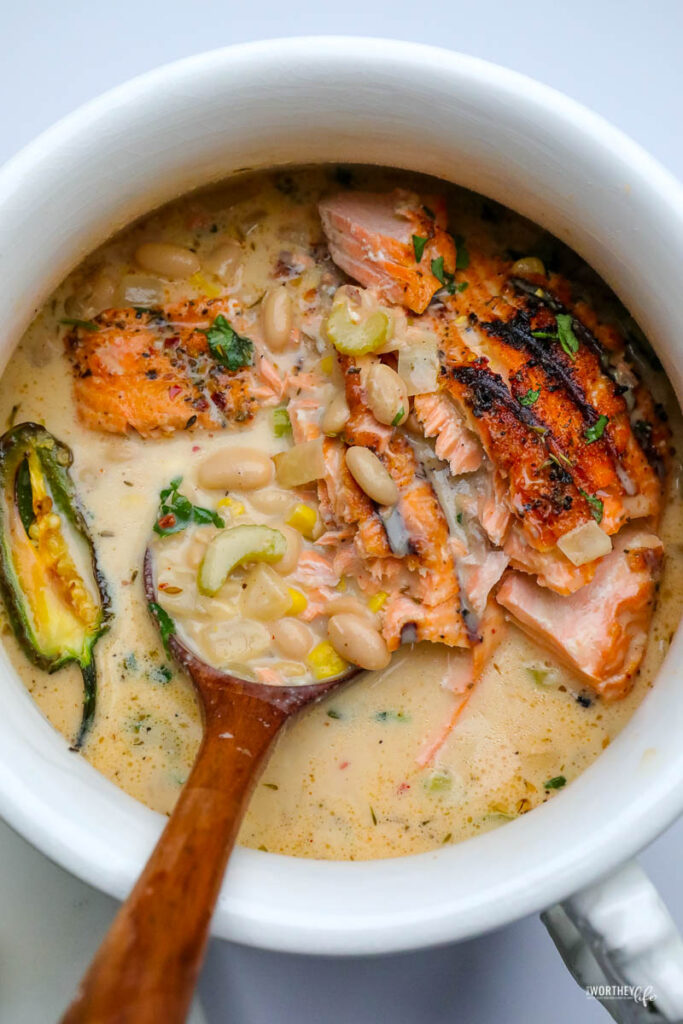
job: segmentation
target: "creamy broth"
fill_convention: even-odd
[[[675,466],[666,495],[660,533],[667,550],[647,652],[630,695],[608,704],[543,649],[510,624],[456,726],[430,762],[424,755],[452,714],[458,699],[442,684],[458,651],[428,644],[398,648],[388,669],[367,674],[301,715],[284,729],[252,800],[239,837],[244,845],[300,856],[347,859],[395,856],[428,850],[490,829],[556,796],[546,783],[561,776],[570,784],[617,735],[650,688],[681,614],[682,508]],[[72,396],[72,370],[64,351],[64,318],[88,314],[85,284],[95,269],[141,290],[159,287],[134,265],[132,253],[141,242],[161,239],[192,247],[201,259],[222,239],[240,240],[243,256],[230,287],[253,312],[245,314],[257,331],[258,303],[269,286],[280,252],[304,251],[322,241],[315,200],[334,178],[330,169],[240,180],[178,201],[129,228],[84,262],[45,306],[15,352],[5,372],[0,403],[0,422],[33,420],[44,425],[74,451],[73,477],[86,510],[101,566],[112,592],[115,620],[96,648],[99,682],[98,718],[82,752],[94,766],[127,792],[156,810],[169,813],[190,770],[202,732],[192,685],[166,655],[148,613],[141,578],[141,559],[159,506],[159,491],[178,475],[192,501],[215,508],[221,494],[197,487],[197,468],[208,455],[227,446],[253,445],[274,455],[289,443],[272,432],[272,409],[265,409],[243,430],[181,432],[160,441],[101,434],[80,424]],[[4,641],[15,667],[45,716],[69,738],[79,722],[82,694],[81,675],[72,664],[51,676],[27,662],[4,619]],[[508,217],[503,227],[512,249],[523,251],[550,241],[529,223]],[[171,301],[207,292],[207,277],[165,283],[153,301]],[[653,375],[651,386],[668,411],[676,449],[680,450],[681,417],[664,381]],[[480,215],[480,199],[451,188],[448,197],[461,223]],[[298,302],[320,284],[320,268],[308,265],[288,286]],[[382,185],[407,180],[395,172],[353,170],[358,179]],[[177,540],[163,550],[170,563],[185,541]],[[281,358],[281,366],[294,365],[294,353]],[[271,521],[251,508],[252,521]]]

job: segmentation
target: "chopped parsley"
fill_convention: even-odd
[[[463,292],[468,286],[468,282],[455,282],[454,275],[444,270],[444,257],[440,256],[431,261],[431,270],[433,274],[442,285],[447,289],[448,293],[452,295],[457,292]]]
[[[519,403],[523,406],[528,407],[536,403],[540,396],[541,390],[540,388],[538,389],[529,389],[523,396],[519,396],[518,399]]]
[[[411,720],[409,715],[402,711],[384,710],[380,710],[375,713],[373,717],[376,722],[386,722],[390,721],[397,722],[408,722]]]
[[[579,348],[579,341],[574,332],[572,325],[572,318],[570,314],[557,314],[555,318],[557,327],[557,332],[539,330],[531,332],[533,337],[558,340],[564,352],[574,361]]]
[[[563,775],[559,775],[548,780],[544,784],[544,788],[548,790],[555,789],[559,789],[563,788],[566,784],[566,779]]]
[[[370,812],[372,821],[375,826],[377,825],[377,818],[374,810],[371,805],[370,808]]]
[[[147,676],[153,681],[165,685],[172,679],[173,673],[170,667],[164,664],[165,665],[156,666],[150,669]]]
[[[278,407],[273,410],[273,431],[276,437],[284,437],[292,432],[292,426],[289,414],[286,407]]]
[[[423,236],[413,235],[412,240],[416,263],[420,263],[424,254],[424,250],[428,242],[428,238]]]
[[[238,334],[232,327],[224,316],[220,313],[214,320],[213,325],[208,329],[200,332],[206,335],[210,351],[216,361],[231,371],[235,371],[243,367],[251,365],[253,360],[253,344],[251,340]]]
[[[401,406],[391,423],[392,426],[398,426],[405,414],[405,410],[403,406]]]
[[[470,260],[469,253],[466,246],[464,237],[460,235],[455,235],[456,253],[456,270],[464,270],[468,268]]]
[[[149,608],[155,616],[157,620],[164,648],[167,654],[171,656],[168,639],[176,632],[174,621],[160,605],[156,602],[149,602]]]
[[[605,428],[608,422],[608,417],[601,414],[595,423],[584,431],[584,436],[588,444],[592,443],[599,439],[603,436]]]
[[[327,712],[327,716],[332,719],[340,719],[343,717],[341,713],[335,709],[329,709]]]
[[[78,327],[91,332],[96,332],[100,330],[99,325],[90,320],[84,320],[76,318],[65,317],[60,320],[61,324]]]
[[[431,269],[432,273],[442,285],[447,285],[444,267],[444,259],[443,255],[436,258],[431,261]]]
[[[225,524],[221,517],[214,511],[201,507],[193,505],[188,498],[178,492],[182,477],[176,477],[160,493],[160,505],[157,520],[154,525],[153,530],[160,536],[166,536],[180,532],[192,523],[203,525],[212,524],[219,528],[223,528]]]
[[[558,330],[558,335],[561,347],[570,358],[575,359],[577,353],[579,348],[579,342],[574,333],[572,326],[572,317],[568,314],[557,314],[556,319]]]
[[[593,516],[598,524],[602,521],[604,510],[603,502],[597,497],[588,493],[579,487],[580,494],[585,498],[589,505]]]

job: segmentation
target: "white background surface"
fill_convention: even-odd
[[[0,96],[2,104],[1,161],[58,118],[110,86],[158,64],[220,45],[272,36],[335,33],[393,37],[446,46],[505,64],[561,89],[613,120],[683,178],[683,55],[683,0],[513,0],[419,4],[398,0],[345,0],[340,5],[310,0],[261,0],[259,4],[220,0],[120,0],[104,4],[95,0],[25,0],[16,5],[3,0],[0,42]],[[384,1020],[397,1024],[578,1024],[607,1021],[607,1014],[574,986],[537,919],[527,919],[492,935],[453,947],[395,957],[338,961],[284,956],[213,943],[201,988],[210,1024],[369,1024]],[[0,1023],[5,1024],[46,1024],[55,1019],[113,905],[70,881],[0,826]],[[641,858],[683,928],[683,826],[681,822],[651,847]]]

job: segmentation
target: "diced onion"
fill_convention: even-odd
[[[607,554],[612,550],[612,543],[610,538],[593,519],[576,527],[561,537],[557,543],[558,547],[575,566],[581,566]]]
[[[287,488],[299,486],[315,481],[324,475],[325,469],[323,454],[323,438],[320,437],[295,446],[286,451],[275,456],[274,461],[278,483],[283,487]]]
[[[119,287],[120,302],[124,305],[147,307],[154,307],[164,302],[164,287],[158,278],[137,274],[132,274],[124,277],[121,281]]]
[[[399,375],[404,381],[409,396],[436,392],[438,385],[439,361],[436,341],[425,341],[420,343],[408,345],[399,350],[397,369]]]

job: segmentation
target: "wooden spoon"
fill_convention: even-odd
[[[275,686],[250,682],[220,671],[201,661],[173,634],[167,639],[172,654],[186,669],[196,688],[204,720],[204,735],[196,761],[171,816],[138,881],[118,913],[80,985],[76,996],[62,1019],[63,1024],[181,1024],[186,1017],[205,951],[211,917],[226,867],[247,803],[269,750],[283,723],[291,716],[357,675],[361,670],[354,667],[342,675],[318,684],[298,686]],[[147,549],[144,564],[144,584],[148,602],[157,602],[152,555]]]

